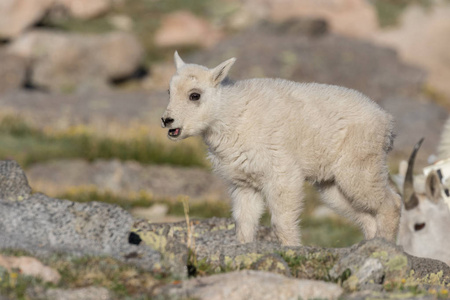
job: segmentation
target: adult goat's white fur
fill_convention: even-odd
[[[393,144],[392,118],[375,103],[359,92],[342,87],[313,83],[297,83],[280,79],[254,79],[232,82],[226,77],[235,59],[230,59],[211,69],[195,64],[186,64],[175,52],[175,62],[177,70],[170,83],[170,102],[162,118],[162,126],[169,128],[168,137],[174,141],[199,134],[209,148],[209,154],[214,170],[229,183],[237,235],[241,242],[252,242],[265,205],[270,209],[273,229],[283,245],[300,245],[299,216],[302,209],[303,183],[306,179],[315,184],[321,192],[325,203],[360,226],[366,238],[382,237],[393,242],[397,235],[401,201],[399,196],[389,187],[386,157]]]
[[[413,170],[415,156],[422,142],[422,140],[415,146],[408,163],[408,168],[405,177],[403,191],[403,203],[398,240],[398,244],[402,245],[406,252],[415,256],[431,258],[440,260],[450,265],[450,241],[448,233],[450,226],[450,212],[449,207],[442,197],[440,178],[435,170],[431,171],[426,177],[423,191],[417,191],[417,187],[414,185]]]

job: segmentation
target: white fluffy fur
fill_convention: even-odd
[[[235,59],[226,61],[213,69],[193,64],[185,64],[176,52],[175,59],[177,70],[170,83],[170,101],[162,120],[174,119],[170,124],[163,122],[163,127],[182,129],[178,137],[169,136],[173,141],[200,134],[208,146],[214,170],[226,180],[230,188],[237,234],[241,242],[253,242],[260,217],[266,204],[272,215],[272,226],[283,245],[300,245],[299,216],[302,209],[303,183],[306,179],[315,184],[322,193],[324,202],[360,226],[367,239],[381,237],[394,241],[397,235],[400,206],[400,197],[389,187],[386,156],[392,145],[392,118],[375,103],[359,92],[342,87],[313,83],[299,83],[278,79],[253,79],[234,82],[227,81],[226,77]],[[201,98],[196,101],[188,100],[193,92],[201,94]]]

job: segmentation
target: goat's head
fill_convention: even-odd
[[[215,68],[209,69],[203,66],[194,64],[186,64],[176,51],[174,57],[177,70],[170,83],[169,94],[169,104],[161,119],[163,128],[168,128],[168,137],[173,140],[179,140],[191,136],[200,134],[205,131],[214,119],[215,109],[220,97],[220,91],[219,86],[226,77],[231,67],[235,61],[235,57],[222,63]]]
[[[450,247],[450,242],[447,241],[448,231],[450,227],[450,212],[448,206],[442,198],[440,180],[436,171],[431,171],[427,176],[425,182],[425,193],[415,191],[413,181],[413,171],[415,158],[423,139],[421,139],[416,145],[409,159],[403,189],[403,206],[399,232],[398,243],[403,246],[406,252],[414,255],[439,259],[444,260],[442,253],[444,243]],[[447,258],[450,262],[450,253]]]

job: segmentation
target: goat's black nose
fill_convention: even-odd
[[[164,126],[164,127],[170,124],[175,120],[171,118],[161,118],[162,122]]]

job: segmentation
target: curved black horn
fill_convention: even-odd
[[[418,151],[424,139],[425,138],[421,138],[416,144],[409,158],[407,171],[405,177],[403,189],[403,201],[406,209],[408,210],[413,208],[418,205],[418,200],[415,196],[413,182],[413,173],[415,158]]]

